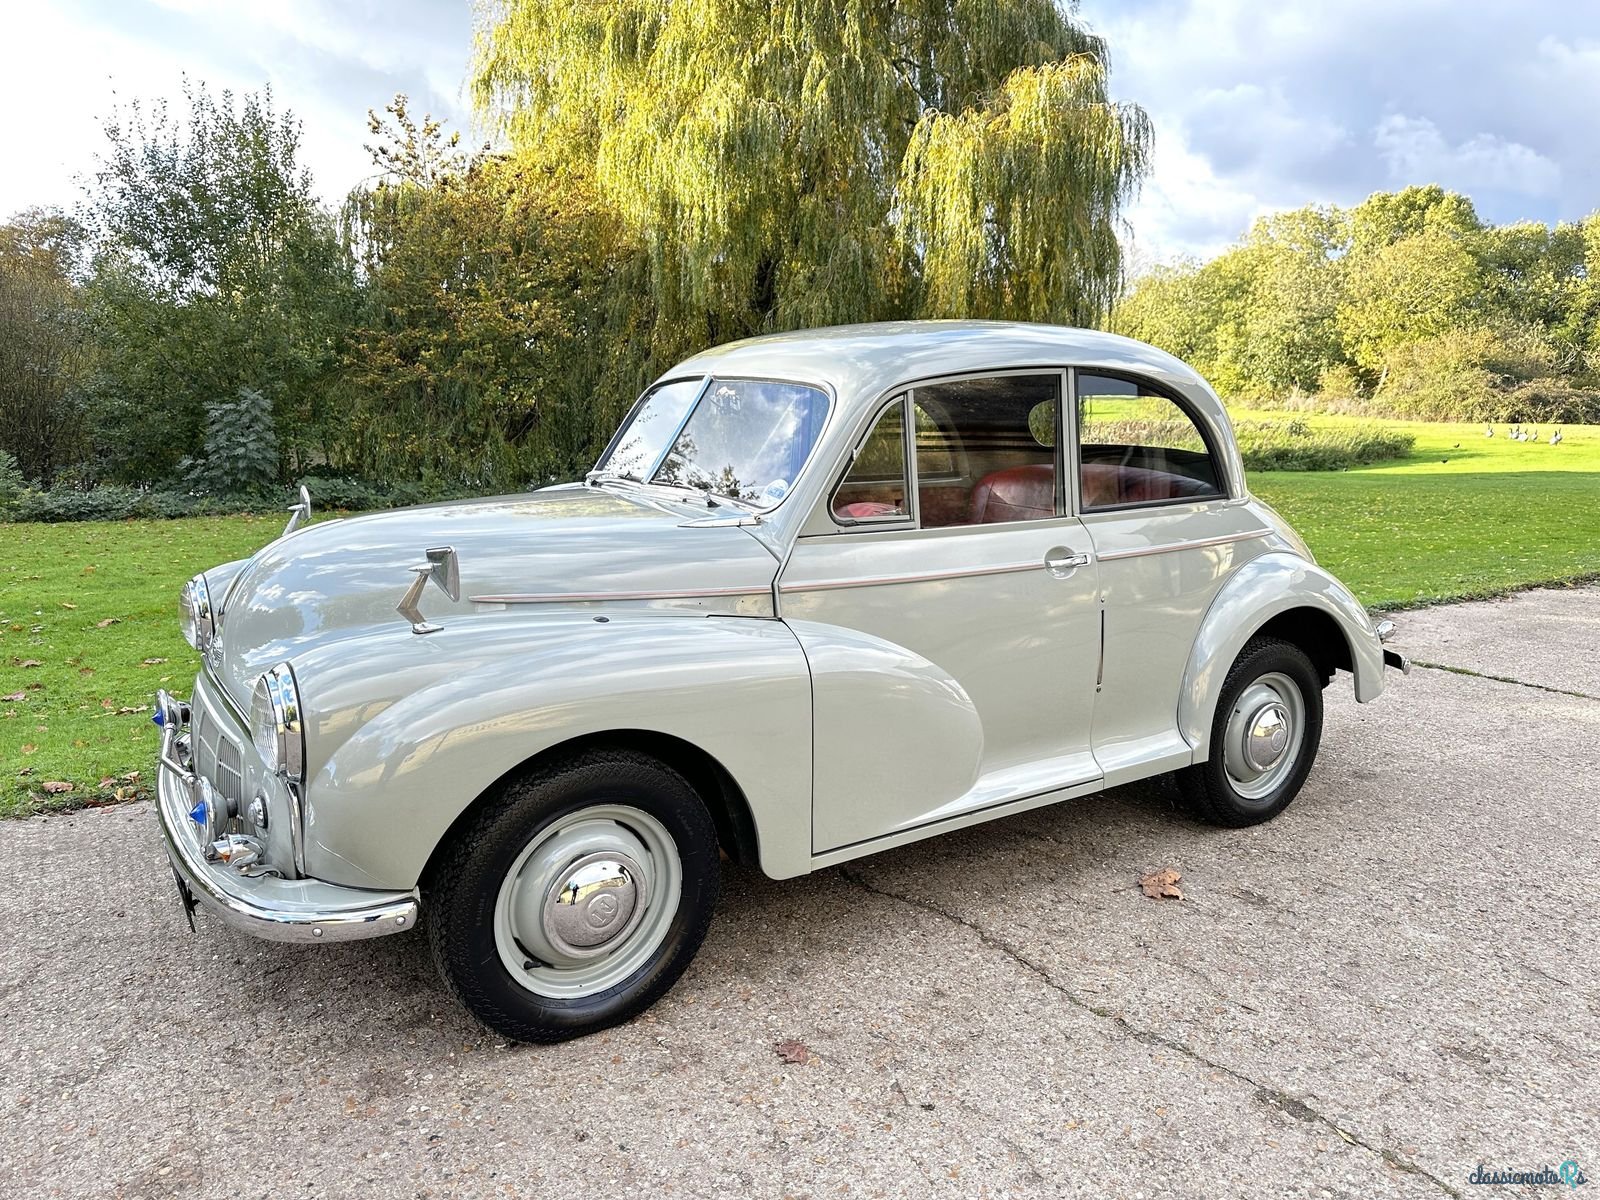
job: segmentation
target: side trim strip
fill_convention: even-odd
[[[1100,552],[1099,557],[1103,562],[1157,555],[1181,550],[1212,547],[1271,536],[1273,531],[1268,528],[1254,531],[1150,546]]]
[[[1043,569],[1043,561],[1035,561],[980,568],[961,568],[930,572],[895,575],[882,575],[791,583],[785,582],[780,585],[782,593],[792,593],[923,582],[957,578],[987,576]]]
[[[741,587],[677,590],[566,592],[473,595],[468,598],[471,602],[513,604],[567,603],[598,601],[609,601],[687,599],[724,597],[764,596],[769,594],[767,587]]]

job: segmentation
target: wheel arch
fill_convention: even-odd
[[[1382,648],[1371,620],[1354,596],[1327,571],[1294,553],[1276,552],[1256,557],[1240,569],[1219,592],[1202,621],[1188,663],[1179,702],[1179,729],[1199,762],[1209,757],[1212,719],[1228,670],[1246,644],[1257,635],[1273,636],[1302,647],[1327,682],[1338,669],[1352,672],[1357,702],[1373,701],[1384,690]]]
[[[573,757],[592,749],[626,750],[643,754],[680,773],[706,804],[715,825],[720,848],[738,865],[760,868],[760,844],[754,815],[744,791],[724,765],[706,750],[681,737],[648,729],[615,729],[580,735],[544,748],[516,764],[492,782],[458,813],[430,854],[421,874],[423,885],[462,827],[495,801],[503,787],[514,777],[561,759]]]

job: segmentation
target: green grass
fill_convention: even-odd
[[[1512,442],[1503,424],[1487,439],[1482,425],[1386,421],[1381,424],[1417,438],[1411,454],[1401,458],[1343,472],[1262,472],[1249,475],[1250,487],[1288,518],[1322,561],[1369,606],[1390,608],[1495,594],[1537,583],[1570,581],[1600,574],[1600,426],[1566,426],[1560,446],[1549,446],[1545,428],[1538,444]],[[1371,418],[1292,414],[1314,425],[1371,424]],[[1283,414],[1234,410],[1235,420],[1283,419]]]
[[[51,807],[72,807],[148,795],[158,740],[150,720],[154,691],[162,685],[187,695],[199,660],[178,633],[176,597],[184,581],[199,569],[251,553],[281,532],[283,517],[273,514],[172,520],[0,525],[0,550],[8,567],[0,582],[0,815],[21,815]],[[72,791],[51,793],[46,784],[72,784]]]
[[[201,568],[249,554],[278,534],[282,518],[278,514],[157,521],[0,525],[0,546],[9,570],[0,580],[0,695],[25,699],[0,699],[0,816],[148,795],[157,738],[149,720],[153,691],[162,685],[186,693],[199,663],[176,629],[176,596],[184,580]],[[1403,458],[1345,472],[1253,472],[1250,485],[1297,526],[1320,560],[1372,607],[1393,607],[1482,595],[1600,574],[1600,426],[1566,427],[1562,445],[1511,443],[1503,426],[1488,440],[1482,426],[1384,422],[1417,438],[1412,453]],[[1314,425],[1371,424],[1367,418],[1293,414]],[[1240,411],[1235,420],[1281,420],[1284,414]],[[71,783],[72,791],[52,795],[46,783]]]

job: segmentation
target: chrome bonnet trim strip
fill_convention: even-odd
[[[780,585],[782,593],[791,593],[935,581],[949,579],[997,575],[1043,569],[1043,561],[1031,561],[980,568],[957,568],[938,571],[892,575],[881,575],[791,583],[785,582]]]
[[[523,604],[558,603],[573,603],[597,601],[668,600],[771,595],[767,587],[735,587],[668,590],[517,593],[474,595],[467,598],[474,603]]]
[[[1128,549],[1104,551],[1099,554],[1100,561],[1114,561],[1168,553],[1182,550],[1213,547],[1271,536],[1273,531],[1268,528],[1254,531]]]

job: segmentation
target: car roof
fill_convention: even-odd
[[[735,375],[827,384],[847,405],[871,399],[894,387],[927,378],[992,370],[1076,366],[1134,373],[1178,389],[1209,416],[1222,416],[1222,406],[1200,376],[1177,358],[1148,344],[1097,330],[1019,322],[937,320],[848,325],[761,336],[714,347],[688,358],[661,378],[700,374]]]

